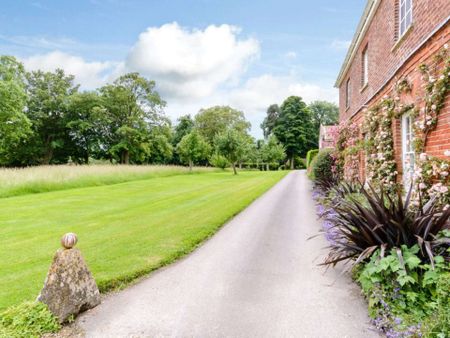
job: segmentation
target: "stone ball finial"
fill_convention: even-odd
[[[77,236],[75,233],[67,233],[61,237],[61,245],[66,249],[70,249],[74,247],[78,241]]]

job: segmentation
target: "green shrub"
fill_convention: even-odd
[[[375,325],[389,336],[402,337],[416,336],[445,337],[445,333],[449,332],[449,312],[450,280],[449,267],[442,256],[434,256],[434,267],[430,264],[423,263],[418,254],[420,250],[418,244],[412,247],[402,246],[401,249],[392,249],[385,257],[380,257],[382,251],[378,250],[371,256],[370,261],[361,265],[357,274],[357,278],[369,303],[369,313],[374,319]]]
[[[227,159],[223,156],[217,153],[215,153],[210,157],[209,161],[212,166],[218,168],[224,169],[230,166],[230,164]]]
[[[316,181],[320,181],[329,179],[335,176],[332,171],[332,168],[334,164],[334,160],[332,156],[332,149],[323,149],[318,152],[317,156],[313,159],[311,163],[311,167],[310,178]]]
[[[46,305],[40,302],[26,302],[19,305],[11,307],[0,313],[0,337],[18,338],[21,337],[39,337],[46,333],[53,333],[59,331],[60,327],[57,319],[48,309]]]
[[[295,169],[306,169],[306,163],[304,159],[300,157],[296,156],[294,160],[294,163]]]
[[[310,169],[311,163],[315,157],[316,157],[319,152],[319,149],[312,149],[307,152],[306,159],[306,167]]]
[[[446,337],[450,331],[450,272],[444,274],[440,274],[437,284],[436,293],[436,299],[437,307],[436,314],[429,317],[430,326],[425,326],[426,336],[433,337]]]

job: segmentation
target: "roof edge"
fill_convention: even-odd
[[[362,16],[360,20],[345,58],[340,70],[339,74],[335,83],[335,87],[338,88],[341,84],[357,51],[362,40],[368,28],[377,9],[381,2],[381,0],[368,0]]]

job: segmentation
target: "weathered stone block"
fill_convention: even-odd
[[[48,305],[51,312],[58,318],[61,323],[65,322],[72,315],[76,315],[81,312],[94,307],[100,303],[100,294],[94,279],[87,266],[79,250],[72,247],[72,249],[59,249],[54,256],[53,262],[49,270],[42,290],[38,298],[38,300]]]

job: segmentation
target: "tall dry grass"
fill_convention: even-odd
[[[4,168],[0,169],[0,198],[22,195],[24,194],[37,193],[75,188],[113,184],[136,180],[158,177],[186,174],[190,173],[186,167],[178,166],[148,165],[57,165],[53,166],[42,166],[22,168]],[[215,169],[203,167],[197,167],[193,169],[192,173],[209,172]]]

